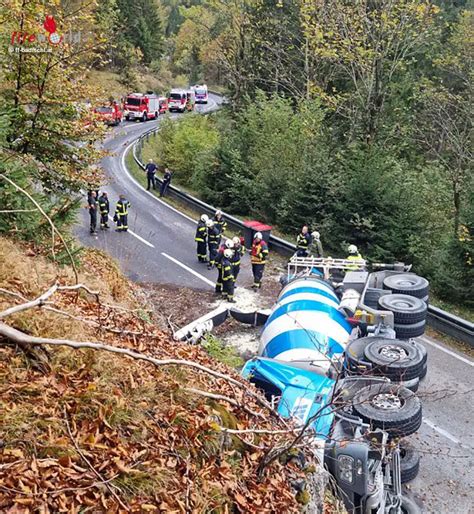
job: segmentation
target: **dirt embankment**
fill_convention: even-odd
[[[292,487],[305,473],[293,464],[282,465],[279,458],[264,467],[268,452],[288,446],[294,438],[279,418],[271,415],[262,397],[232,369],[213,359],[200,348],[174,342],[165,327],[179,326],[195,317],[206,302],[212,305],[214,297],[204,292],[201,297],[182,290],[140,288],[124,279],[113,262],[100,252],[87,250],[82,257],[80,281],[96,292],[60,290],[39,307],[7,316],[1,321],[27,335],[99,343],[132,351],[157,359],[157,365],[100,350],[24,344],[14,345],[6,337],[0,338],[0,511],[13,513],[34,512],[216,512],[297,512],[300,508]],[[75,283],[70,270],[58,267],[26,248],[2,239],[0,243],[0,312],[36,298],[57,282],[62,285]],[[174,366],[160,362],[169,359],[180,361]]]

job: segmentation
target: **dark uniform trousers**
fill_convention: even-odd
[[[93,233],[96,231],[97,223],[97,209],[91,208],[89,209],[90,217],[90,232]]]
[[[195,238],[197,245],[197,257],[200,262],[207,262],[207,246],[206,242],[207,238],[207,228],[205,224],[200,221],[197,228]]]
[[[122,231],[128,231],[128,215],[129,201],[120,201],[117,203],[115,215],[117,216],[117,230]]]
[[[228,259],[224,258],[221,262],[222,275],[223,289],[223,293],[227,300],[233,301],[235,283],[231,263]]]

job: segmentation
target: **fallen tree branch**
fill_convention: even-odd
[[[96,475],[102,484],[104,484],[109,491],[114,497],[123,509],[130,512],[130,508],[125,505],[117,494],[112,488],[111,486],[94,467],[84,453],[80,448],[72,433],[68,419],[66,409],[64,409],[64,417],[66,424],[68,434],[76,450],[84,461],[95,475]]]
[[[261,405],[275,415],[275,410],[267,401],[249,389],[248,383],[243,383],[227,375],[211,369],[196,362],[179,359],[157,359],[135,351],[124,348],[109,345],[101,343],[85,342],[81,342],[64,339],[54,339],[32,336],[26,334],[0,321],[0,335],[18,344],[43,344],[55,346],[68,346],[76,349],[87,348],[97,350],[101,350],[127,356],[136,360],[142,360],[150,363],[158,367],[163,366],[186,366],[198,370],[207,374],[226,381],[240,388],[245,390],[246,394],[250,395]],[[279,420],[282,418],[276,413]]]
[[[26,303],[12,307],[0,313],[0,319],[2,319],[13,314],[27,310],[36,307],[41,307],[45,305],[47,299],[54,295],[58,291],[69,291],[81,289],[85,290],[90,294],[98,298],[98,292],[90,290],[88,287],[82,284],[78,284],[71,286],[59,286],[57,282],[51,288],[34,300],[28,301]],[[2,293],[3,292],[7,291],[2,289]],[[20,296],[14,294],[14,296]]]
[[[13,209],[9,210],[0,210],[1,215],[2,214],[21,213],[27,213],[36,212],[36,209]]]
[[[26,196],[35,206],[40,213],[46,218],[51,227],[52,231],[52,255],[55,260],[55,253],[54,249],[55,243],[54,234],[56,233],[61,241],[69,257],[71,264],[75,277],[76,283],[78,283],[78,274],[76,266],[72,255],[62,235],[55,225],[51,219],[46,213],[35,199],[25,190],[18,185],[3,173],[0,173],[0,177]]]

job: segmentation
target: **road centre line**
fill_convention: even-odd
[[[152,248],[155,248],[155,246],[151,243],[146,240],[137,234],[132,231],[133,230],[128,229],[128,233],[129,233],[136,238],[145,244]],[[113,222],[113,217],[109,215],[109,220]]]
[[[161,252],[161,255],[170,260],[176,264],[189,272],[209,285],[213,287],[215,286],[215,283],[192,269],[176,259],[172,257],[164,252]]]
[[[423,423],[424,423],[437,432],[441,435],[448,439],[456,444],[461,444],[459,440],[454,436],[447,431],[437,425],[433,422],[427,418],[423,418]]]
[[[424,336],[417,338],[423,342],[424,342],[453,357],[461,361],[470,366],[474,366],[474,361],[472,361],[438,344],[433,341],[432,341]]]

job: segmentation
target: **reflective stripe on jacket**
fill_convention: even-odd
[[[130,206],[130,203],[126,200],[119,200],[116,205],[116,209],[115,214],[119,216],[123,216],[128,214],[128,210]]]
[[[196,230],[195,241],[198,242],[205,242],[207,238],[207,228],[205,223],[199,220],[198,225]]]
[[[265,264],[268,253],[268,247],[264,240],[260,241],[262,242],[252,244],[251,255],[251,264]]]
[[[222,279],[224,282],[233,279],[232,267],[231,263],[228,258],[224,257],[221,261],[222,273]]]
[[[306,250],[307,250],[311,241],[311,237],[309,233],[305,234],[300,233],[297,237],[297,241],[296,243],[297,249]]]

